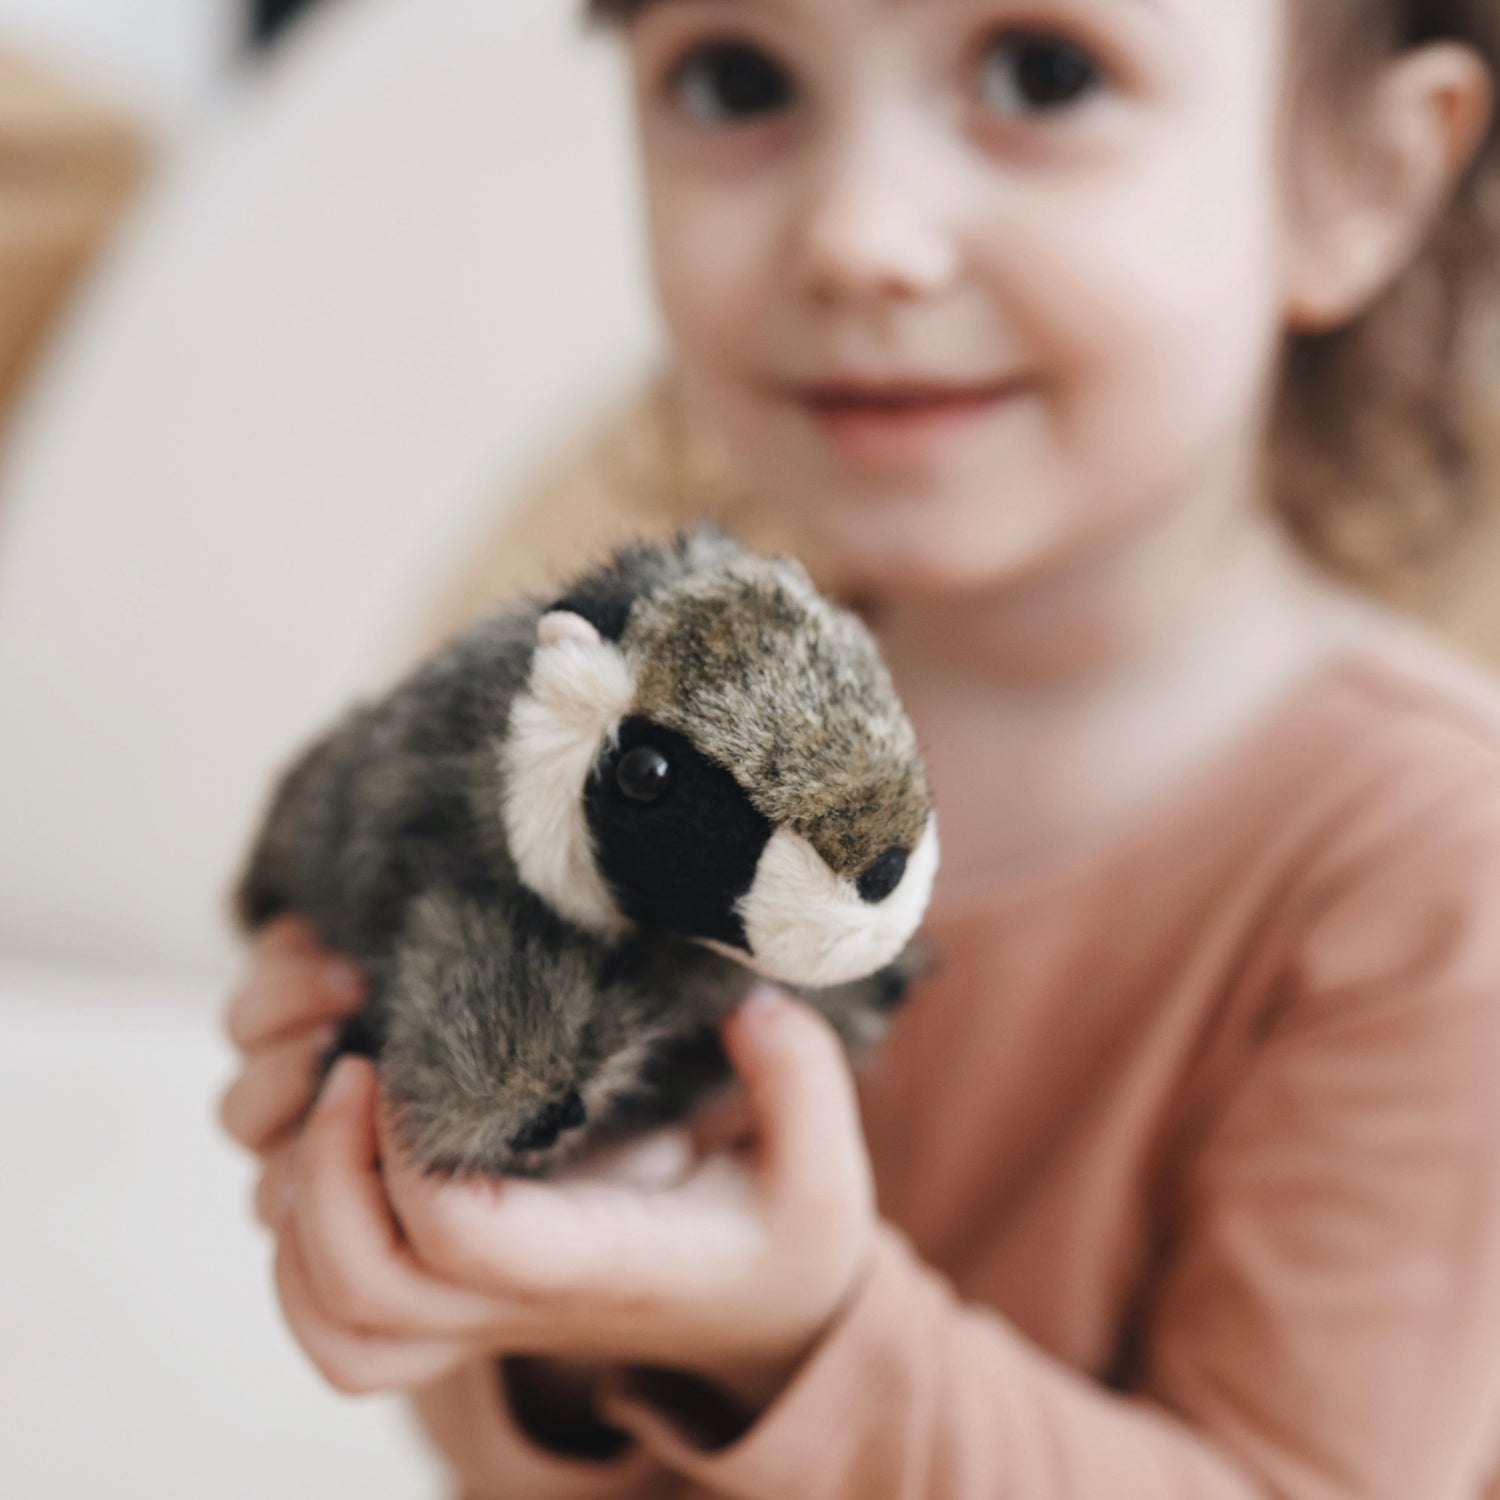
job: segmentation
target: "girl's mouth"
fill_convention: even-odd
[[[930,462],[982,420],[996,412],[1025,388],[1021,380],[1009,379],[980,384],[950,384],[929,382],[842,380],[796,386],[792,392],[824,438],[845,461],[862,468],[908,468]]]

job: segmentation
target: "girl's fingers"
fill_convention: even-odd
[[[533,1314],[544,1319],[593,1282],[601,1261],[608,1258],[609,1223],[604,1214],[581,1224],[572,1204],[572,1194],[603,1194],[608,1200],[643,1198],[641,1194],[607,1181],[578,1176],[561,1183],[536,1183],[523,1180],[438,1182],[402,1165],[387,1166],[392,1201],[419,1265],[439,1277],[506,1304],[520,1315]]]
[[[273,933],[274,922],[252,947],[250,973],[228,1008],[225,1025],[230,1038],[241,1051],[255,1051],[286,1033],[315,1023],[335,1021],[358,1008],[365,996],[366,984],[362,971],[352,960],[326,951],[309,938],[299,937],[300,928],[282,928]],[[301,919],[277,919],[289,922]]]
[[[873,1187],[852,1073],[844,1049],[832,1027],[810,1006],[771,986],[757,986],[756,997],[741,1005],[727,1018],[722,1032],[725,1049],[741,1083],[756,1130],[756,1174],[769,1202],[791,1222],[817,1235],[819,1226],[847,1222],[849,1214],[873,1201]]]
[[[464,1339],[446,1337],[428,1338],[393,1338],[359,1332],[340,1325],[325,1314],[316,1299],[296,1234],[289,1231],[281,1235],[275,1260],[275,1280],[285,1318],[297,1340],[319,1371],[337,1389],[348,1394],[405,1391],[434,1381],[481,1352]]]
[[[222,1126],[234,1139],[256,1154],[262,1154],[300,1121],[317,1092],[320,1058],[333,1041],[337,1030],[331,1025],[320,1025],[287,1036],[248,1055],[243,1069],[221,1098],[219,1113]]]
[[[328,1088],[298,1142],[296,1205],[291,1225],[312,1294],[324,1315],[342,1326],[381,1334],[475,1336],[494,1331],[504,1312],[493,1299],[443,1283],[418,1266],[394,1219],[379,1169],[375,1118],[376,1082],[373,1067],[364,1059],[344,1058],[330,1076]]]
[[[741,1162],[722,1152],[696,1165],[681,1183],[640,1188],[621,1178],[581,1172],[539,1182],[520,1179],[440,1183],[406,1172],[393,1181],[392,1198],[419,1265],[445,1280],[494,1299],[504,1310],[503,1336],[514,1347],[532,1346],[553,1354],[587,1346],[604,1331],[624,1323],[638,1328],[658,1309],[697,1295],[703,1286],[737,1274],[764,1242],[753,1187]]]
[[[743,1091],[736,1087],[733,1092],[721,1095],[700,1110],[690,1123],[697,1157],[705,1157],[719,1151],[740,1148],[754,1138],[755,1120]]]
[[[256,933],[256,945],[270,953],[287,956],[318,952],[320,946],[311,923],[296,912],[287,911],[265,923]]]
[[[291,1210],[296,1168],[294,1159],[297,1143],[295,1138],[286,1138],[265,1155],[263,1168],[255,1190],[253,1202],[255,1217],[262,1226],[276,1232],[280,1231]]]
[[[552,1175],[555,1183],[589,1179],[611,1182],[647,1191],[666,1189],[680,1184],[691,1171],[695,1158],[693,1139],[685,1129],[667,1126],[633,1139],[593,1149],[565,1164]]]

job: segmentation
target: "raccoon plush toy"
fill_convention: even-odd
[[[375,1057],[403,1145],[417,1164],[441,1173],[538,1176],[588,1143],[680,1118],[730,1077],[715,1026],[760,974],[790,986],[829,1017],[856,1062],[876,1043],[915,966],[909,942],[924,913],[938,859],[934,818],[913,731],[870,637],[858,619],[819,596],[797,563],[754,555],[717,530],[697,529],[664,546],[635,545],[577,581],[556,603],[520,602],[476,623],[377,702],[355,706],[284,775],[235,896],[236,919],[247,934],[286,910],[304,915],[324,944],[360,962],[370,990],[322,1065],[347,1050]]]

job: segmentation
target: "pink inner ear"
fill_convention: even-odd
[[[570,641],[597,647],[602,641],[596,628],[580,615],[568,610],[555,610],[543,615],[539,622],[537,636],[539,646],[550,647]]]

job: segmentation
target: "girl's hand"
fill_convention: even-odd
[[[243,1069],[221,1098],[220,1120],[227,1133],[261,1159],[263,1168],[255,1194],[256,1217],[269,1228],[278,1229],[288,1216],[301,1128],[315,1097],[319,1060],[334,1038],[338,1021],[362,1004],[367,986],[358,965],[321,947],[306,920],[289,914],[268,923],[251,944],[251,972],[229,1006],[225,1029],[245,1060]],[[277,1282],[288,1324],[315,1363],[335,1386],[349,1393],[405,1387],[464,1362],[471,1354],[466,1344],[445,1345],[436,1363],[429,1340],[410,1347],[385,1346],[373,1355],[366,1344],[341,1339],[310,1313],[295,1277],[287,1275],[288,1246],[278,1245]]]
[[[243,1069],[220,1100],[220,1120],[226,1132],[262,1160],[264,1169],[256,1193],[256,1216],[268,1226],[274,1217],[271,1199],[301,1123],[316,1093],[318,1062],[334,1038],[338,1022],[362,1004],[366,986],[360,966],[321,947],[305,919],[286,914],[265,925],[251,945],[249,976],[230,1004],[225,1021],[228,1035],[243,1057]]]
[[[783,1386],[851,1292],[874,1242],[873,1187],[848,1063],[833,1030],[811,1008],[768,988],[725,1020],[723,1042],[743,1086],[752,1140],[694,1156],[693,1145],[713,1144],[704,1131],[670,1130],[550,1181],[439,1181],[404,1165],[378,1101],[373,1070],[363,1059],[341,1059],[285,1173],[295,1203],[285,1219],[276,1271],[284,1305],[300,1340],[336,1385],[363,1390],[418,1383],[471,1356],[522,1352],[573,1361],[666,1366],[706,1377],[756,1412]],[[733,1114],[721,1110],[712,1129],[725,1138]]]
[[[250,975],[231,1003],[226,1020],[228,1035],[244,1056],[244,1068],[220,1100],[220,1120],[228,1133],[262,1160],[263,1168],[255,1194],[256,1217],[273,1230],[286,1220],[303,1122],[316,1094],[318,1062],[335,1035],[338,1021],[361,1005],[367,986],[358,965],[323,948],[304,919],[288,914],[265,925],[252,944]],[[287,1235],[282,1233],[277,1258],[277,1280],[284,1311],[292,1330],[314,1361],[335,1386],[349,1392],[406,1387],[447,1372],[470,1357],[467,1344],[445,1344],[437,1361],[433,1341],[389,1342],[373,1353],[363,1345],[352,1349],[308,1326],[302,1303],[288,1299]]]
[[[315,1097],[319,1060],[334,1038],[338,1021],[360,1007],[367,989],[360,966],[323,948],[305,919],[288,914],[267,924],[252,942],[250,974],[231,1002],[226,1018],[227,1034],[243,1055],[245,1067],[220,1099],[220,1120],[228,1133],[263,1161],[255,1196],[256,1215],[266,1227],[277,1228],[287,1218],[299,1132]],[[334,1384],[349,1392],[408,1385],[407,1372],[425,1373],[433,1367],[425,1351],[382,1350],[379,1360],[368,1359],[364,1346],[346,1347],[309,1319],[299,1303],[283,1307],[294,1332]],[[533,1384],[578,1390],[605,1373],[605,1367],[533,1361],[528,1371]],[[653,1180],[664,1171],[677,1169],[657,1152],[622,1156],[610,1166],[627,1180]],[[445,1353],[461,1362],[468,1350],[453,1345]],[[290,1278],[277,1271],[284,1297]],[[283,1246],[277,1261],[284,1265],[287,1257]]]

